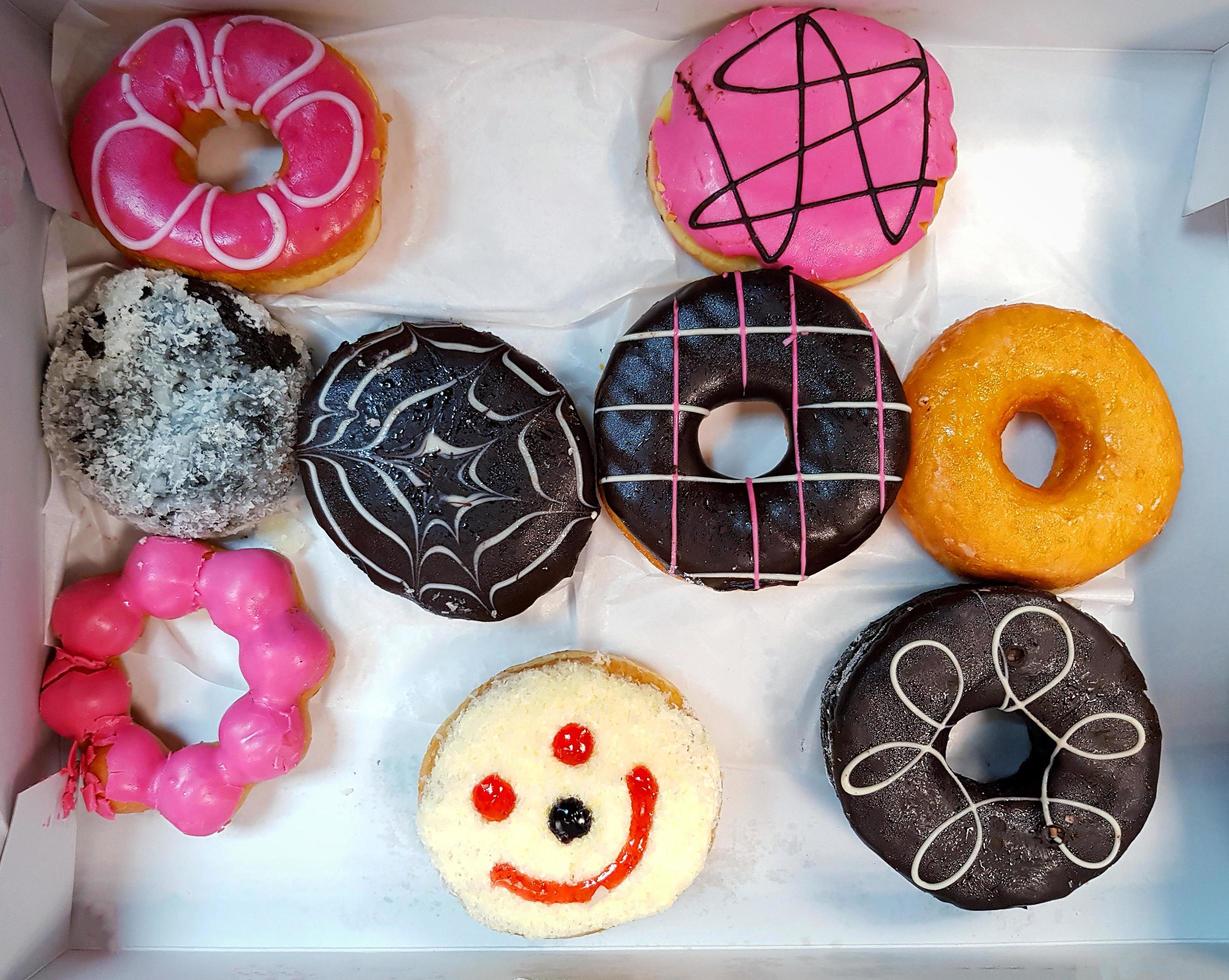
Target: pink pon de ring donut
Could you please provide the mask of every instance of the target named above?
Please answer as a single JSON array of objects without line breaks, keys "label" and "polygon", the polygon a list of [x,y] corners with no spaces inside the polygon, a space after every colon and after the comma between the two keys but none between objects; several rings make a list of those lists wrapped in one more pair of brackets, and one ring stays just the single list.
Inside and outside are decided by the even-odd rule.
[{"label": "pink pon de ring donut", "polygon": [[[306,701],[316,692],[331,666],[332,650],[327,636],[302,605],[291,563],[278,553],[265,549],[219,550],[197,541],[147,536],[134,547],[121,573],[84,579],[61,591],[52,608],[51,628],[60,643],[43,676],[39,707],[47,726],[73,742],[66,767],[65,816],[73,808],[78,784],[87,809],[105,816],[154,808],[186,835],[202,836],[218,832],[230,821],[250,785],[284,774],[300,762],[309,741]],[[199,743],[169,752],[152,732],[135,722],[131,715],[131,686],[118,658],[140,638],[147,615],[170,620],[204,607],[217,627],[239,641],[239,667],[250,689],[222,715],[217,743]]]},{"label": "pink pon de ring donut", "polygon": [[[351,267],[373,243],[380,227],[380,187],[386,152],[386,119],[366,78],[338,52],[298,27],[260,14],[179,17],[159,24],[136,39],[84,97],[73,121],[70,150],[77,181],[94,221],[115,246],[143,264],[219,280],[246,291],[295,291],[319,284]],[[279,139],[284,152],[282,167],[269,185],[234,193],[196,178],[197,146],[209,128],[241,117],[261,122]]]}]

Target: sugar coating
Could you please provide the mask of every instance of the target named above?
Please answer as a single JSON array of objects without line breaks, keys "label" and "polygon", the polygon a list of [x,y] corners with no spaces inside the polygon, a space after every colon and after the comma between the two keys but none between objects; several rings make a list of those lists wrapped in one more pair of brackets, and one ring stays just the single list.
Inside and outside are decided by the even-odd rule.
[{"label": "sugar coating", "polygon": [[231,288],[174,273],[136,268],[102,281],[83,305],[73,308],[59,321],[41,398],[44,437],[55,467],[111,513],[148,532],[183,537],[219,537],[247,529],[277,508],[295,480],[292,452],[297,408],[311,365],[304,342],[288,333],[263,307]]},{"label": "sugar coating", "polygon": [[[585,934],[667,909],[699,874],[710,848],[720,806],[721,778],[716,754],[705,729],[693,715],[672,705],[660,689],[609,673],[597,662],[562,659],[505,676],[472,701],[450,726],[423,789],[418,812],[418,832],[443,878],[475,919],[494,929],[534,937],[561,937]],[[656,807],[643,860],[622,883],[610,890],[601,889],[586,903],[549,905],[525,900],[490,881],[493,865],[507,861],[526,874],[561,882],[580,881],[603,870],[626,844],[632,811],[625,777],[637,765],[648,766],[659,786]],[[495,772],[512,785],[517,801],[511,816],[500,822],[485,822],[471,804],[474,783]],[[569,795],[581,799],[592,812],[592,830],[585,836],[563,845],[550,832],[547,816],[554,802]],[[583,765],[567,766],[553,757],[554,733],[571,721],[585,726],[593,733],[593,754]]]}]

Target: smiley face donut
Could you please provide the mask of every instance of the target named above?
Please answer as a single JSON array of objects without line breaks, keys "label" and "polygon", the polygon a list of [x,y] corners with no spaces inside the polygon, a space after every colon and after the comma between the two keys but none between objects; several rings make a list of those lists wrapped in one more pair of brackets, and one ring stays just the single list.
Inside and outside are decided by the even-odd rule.
[{"label": "smiley face donut", "polygon": [[916,40],[873,19],[836,10],[798,7],[764,7],[736,20],[705,41],[679,65],[651,129],[647,174],[654,200],[670,233],[686,251],[716,273],[764,267],[791,268],[806,279],[840,287],[872,276],[919,242],[937,212],[945,184],[956,169],[956,138],[951,125],[952,91],[942,68]]},{"label": "smiley face donut", "polygon": [[713,839],[721,799],[721,774],[709,737],[673,686],[648,670],[624,659],[574,651],[547,656],[502,672],[475,690],[440,728],[426,752],[420,773],[418,831],[444,880],[474,918],[493,929],[538,938],[583,935],[664,910],[690,885],[702,868]]},{"label": "smiley face donut", "polygon": [[[651,562],[668,573],[721,591],[793,584],[850,554],[874,531],[895,497],[909,457],[909,409],[893,365],[868,323],[846,298],[783,271],[766,270],[708,278],[691,284],[655,305],[616,341],[596,394],[595,421],[600,488],[606,510]],[[789,449],[775,468],[755,478],[733,478],[710,469],[700,453],[699,427],[706,415],[723,404],[750,398],[773,401],[788,421]]]},{"label": "smiley face donut", "polygon": [[[1161,532],[1175,503],[1182,474],[1182,444],[1176,420],[1161,381],[1137,348],[1118,330],[1085,314],[1030,303],[983,310],[947,329],[920,358],[904,384],[912,414],[913,457],[900,496],[901,516],[918,541],[939,561],[960,574],[1055,589],[1076,585],[1118,564]],[[1020,412],[1036,412],[1052,426],[1058,444],[1050,472],[1039,488],[1020,481],[1004,463],[1000,438],[1009,421]]]},{"label": "smiley face donut", "polygon": [[[58,595],[51,612],[51,628],[59,643],[43,677],[39,708],[46,725],[73,742],[66,768],[65,815],[74,807],[78,785],[86,808],[105,817],[154,808],[185,835],[210,835],[226,827],[252,784],[277,777],[296,767],[306,751],[310,735],[306,706],[330,668],[333,653],[328,638],[302,605],[290,562],[276,552],[260,549],[221,551],[196,541],[149,536],[135,545],[122,571],[76,582]],[[170,752],[155,735],[131,718],[131,687],[118,658],[138,640],[148,616],[170,620],[204,608],[218,628],[239,641],[239,667],[250,689],[222,715],[217,743],[198,743]]]},{"label": "smiley face donut", "polygon": [[[1049,593],[1010,586],[956,586],[919,595],[866,628],[840,660],[824,691],[821,730],[828,771],[851,827],[881,857],[917,887],[961,908],[985,910],[1034,905],[1066,896],[1116,862],[1141,830],[1156,797],[1162,734],[1141,673],[1124,645],[1097,621]],[[1015,774],[986,783],[961,776],[949,766],[946,755],[950,733],[960,720],[988,708],[1010,713],[1026,721],[1032,753]]]},{"label": "smiley face donut", "polygon": [[[295,291],[317,285],[351,268],[373,243],[380,227],[380,186],[386,153],[386,120],[366,79],[340,53],[295,26],[260,14],[179,17],[155,26],[136,39],[86,95],[73,121],[70,149],[76,179],[94,222],[115,246],[140,263],[222,281],[248,291]],[[235,193],[197,179],[195,162],[201,139],[214,126],[240,118],[260,121],[280,141],[285,158],[274,180],[265,186]]]}]

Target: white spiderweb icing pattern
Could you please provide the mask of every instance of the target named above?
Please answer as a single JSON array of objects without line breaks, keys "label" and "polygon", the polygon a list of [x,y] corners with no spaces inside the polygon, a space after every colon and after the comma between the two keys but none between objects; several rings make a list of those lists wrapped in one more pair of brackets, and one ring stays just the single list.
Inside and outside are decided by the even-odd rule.
[{"label": "white spiderweb icing pattern", "polygon": [[[239,111],[249,111],[260,117],[272,98],[316,69],[325,57],[325,47],[318,38],[286,22],[260,15],[239,15],[231,17],[216,34],[209,53],[197,24],[186,18],[173,18],[146,31],[118,58],[118,68],[126,69],[150,40],[168,30],[181,30],[189,42],[204,95],[198,101],[186,103],[192,111],[211,111],[229,120]],[[219,195],[227,193],[223,188],[203,181],[193,185],[160,226],[142,239],[125,234],[116,224],[107,206],[102,186],[103,156],[112,139],[128,130],[141,129],[156,133],[175,144],[189,159],[195,161],[198,148],[181,133],[152,114],[133,93],[130,73],[124,71],[121,77],[121,95],[134,117],[115,123],[101,134],[91,153],[90,192],[98,220],[115,240],[130,251],[143,252],[153,248],[171,234],[203,194],[204,201],[200,217],[201,246],[219,264],[235,271],[250,271],[264,268],[276,260],[285,249],[288,234],[285,214],[277,197],[262,189],[255,198],[269,219],[271,232],[267,245],[256,256],[242,257],[227,253],[218,242],[213,230],[213,215]],[[299,65],[266,87],[250,104],[234,98],[225,87],[225,44],[234,28],[251,22],[278,27],[309,41],[310,53]],[[345,168],[330,189],[318,195],[300,195],[280,176],[274,185],[282,198],[303,209],[316,209],[332,203],[350,187],[361,165],[364,135],[360,110],[350,98],[333,90],[318,90],[296,97],[267,122],[273,135],[278,137],[285,120],[307,106],[324,101],[337,105],[348,118],[352,144]]]},{"label": "white spiderweb icing pattern", "polygon": [[569,572],[597,514],[590,449],[567,392],[543,371],[528,370],[519,355],[490,335],[455,326],[421,327],[402,324],[365,338],[326,365],[304,407],[297,456],[318,517],[330,536],[376,583],[444,615],[500,617],[517,613],[536,599],[514,587],[554,558],[558,579]]},{"label": "white spiderweb icing pattern", "polygon": [[[1112,842],[1108,853],[1094,859],[1075,854],[1064,840],[1057,846],[1066,859],[1084,869],[1099,870],[1114,862],[1121,848],[1122,829],[1118,820],[1108,811],[1081,801],[1051,796],[1049,786],[1054,763],[1064,751],[1085,759],[1106,761],[1134,756],[1145,746],[1146,736],[1143,724],[1133,716],[1117,712],[1096,712],[1075,722],[1062,735],[1053,731],[1028,708],[1067,679],[1075,664],[1075,642],[1069,625],[1060,614],[1039,605],[1024,605],[1010,611],[996,625],[991,643],[990,658],[1004,693],[1001,711],[1021,713],[1055,744],[1044,771],[1038,796],[993,797],[975,802],[963,781],[949,766],[943,754],[935,748],[935,742],[950,723],[964,695],[965,678],[958,659],[949,647],[935,640],[918,640],[904,645],[893,655],[889,669],[893,692],[908,711],[934,730],[926,742],[900,740],[880,743],[858,754],[841,770],[840,789],[852,797],[873,795],[892,785],[926,757],[933,758],[959,789],[967,805],[944,820],[926,836],[911,862],[910,876],[915,885],[927,891],[940,891],[958,882],[975,864],[983,849],[984,831],[980,810],[995,803],[1039,803],[1044,824],[1053,825],[1053,806],[1064,806],[1092,814],[1106,823]],[[1001,646],[1003,631],[1015,618],[1029,613],[1048,617],[1059,625],[1066,647],[1065,663],[1053,678],[1022,699],[1012,688],[1007,660]],[[930,716],[911,699],[900,684],[899,665],[906,656],[919,649],[937,650],[955,671],[956,688],[954,697],[941,719]],[[973,820],[974,836],[968,855],[954,873],[939,881],[925,880],[919,871],[930,849],[950,827],[965,819]],[[1104,721],[1122,722],[1136,733],[1134,745],[1118,751],[1094,752],[1073,746],[1072,739],[1087,726]],[[878,755],[895,750],[913,751],[909,761],[885,778],[870,784],[856,784],[852,778],[859,766]]]}]

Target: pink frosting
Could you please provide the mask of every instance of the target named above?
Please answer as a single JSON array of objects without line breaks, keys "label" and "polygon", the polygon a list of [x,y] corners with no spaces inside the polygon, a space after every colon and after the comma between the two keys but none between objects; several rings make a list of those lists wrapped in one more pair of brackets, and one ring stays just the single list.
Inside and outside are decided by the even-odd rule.
[{"label": "pink frosting", "polygon": [[[50,622],[61,644],[45,671],[40,699],[41,716],[54,731],[73,740],[67,767],[66,809],[71,809],[79,781],[87,808],[111,817],[113,803],[133,803],[156,809],[184,834],[214,834],[230,821],[247,785],[280,776],[298,764],[307,748],[307,723],[300,703],[319,686],[331,665],[332,651],[326,635],[301,605],[291,565],[282,555],[265,550],[218,551],[197,541],[152,537],[142,539],[129,556],[122,573],[95,577],[69,586],[56,598]],[[204,607],[217,627],[239,639],[241,670],[251,689],[223,714],[217,744],[197,744],[169,753],[155,736],[130,718],[131,686],[117,659],[140,635],[146,615],[174,618]],[[101,786],[89,767],[100,748],[106,748],[106,783]]]},{"label": "pink frosting", "polygon": [[[98,223],[128,250],[206,273],[285,270],[330,250],[363,220],[378,196],[381,177],[379,107],[369,88],[352,67],[313,37],[287,23],[258,15],[218,15],[169,20],[138,38],[86,95],[74,119],[70,150],[77,181]],[[179,163],[191,172],[196,150],[180,133],[187,115],[199,109],[227,117],[240,110],[254,113],[277,135],[285,152],[285,165],[273,184],[232,194],[183,176]]]},{"label": "pink frosting", "polygon": [[752,257],[765,266],[788,267],[814,282],[837,282],[872,272],[918,242],[934,215],[936,181],[952,176],[956,162],[950,83],[938,63],[908,36],[873,19],[831,10],[764,7],[736,21],[702,43],[675,71],[670,122],[655,121],[651,131],[665,203],[690,236],[704,248],[727,256]]}]

